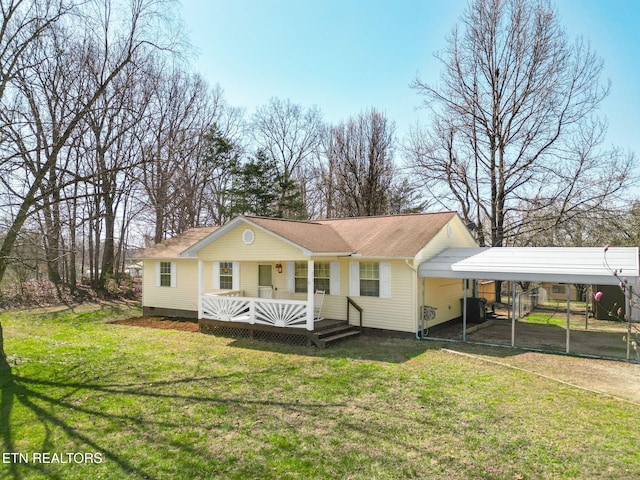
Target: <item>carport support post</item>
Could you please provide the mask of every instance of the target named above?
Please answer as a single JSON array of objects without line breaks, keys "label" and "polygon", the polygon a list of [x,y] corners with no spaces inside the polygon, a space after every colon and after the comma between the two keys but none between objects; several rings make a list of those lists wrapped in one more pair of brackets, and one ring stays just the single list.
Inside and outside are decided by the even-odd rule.
[{"label": "carport support post", "polygon": [[516,285],[514,281],[511,281],[512,291],[511,301],[512,321],[511,344],[512,348],[516,346],[515,339],[515,333],[516,311]]},{"label": "carport support post", "polygon": [[467,282],[466,278],[463,278],[463,338],[462,338],[465,343],[467,339],[466,337],[467,331],[466,333],[467,327]]},{"label": "carport support post", "polygon": [[571,284],[565,284],[566,290],[566,300],[567,304],[566,317],[566,354],[570,353],[570,302]]},{"label": "carport support post", "polygon": [[629,287],[624,289],[625,295],[625,312],[627,320],[627,336],[626,334],[627,349],[626,358],[628,362],[630,359],[631,331],[632,299],[632,289],[633,288]]},{"label": "carport support post", "polygon": [[588,328],[589,308],[589,302],[591,298],[591,294],[592,292],[590,284],[587,288],[586,298],[585,315],[585,330],[589,329]]},{"label": "carport support post", "polygon": [[198,259],[198,319],[203,318],[203,305],[202,301],[203,289],[203,281],[204,277],[203,272],[203,261]]}]

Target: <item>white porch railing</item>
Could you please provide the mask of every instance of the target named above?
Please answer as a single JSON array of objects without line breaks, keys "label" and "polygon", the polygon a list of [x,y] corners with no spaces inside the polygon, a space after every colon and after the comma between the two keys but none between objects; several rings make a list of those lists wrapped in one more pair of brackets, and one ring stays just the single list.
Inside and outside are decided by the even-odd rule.
[{"label": "white porch railing", "polygon": [[278,327],[305,328],[313,331],[313,317],[308,319],[308,302],[296,300],[287,300],[232,296],[223,296],[215,294],[205,294],[201,296],[202,318],[214,320],[266,325]]},{"label": "white porch railing", "polygon": [[242,297],[243,295],[243,291],[241,290],[218,290],[213,292],[216,292],[207,295],[211,295],[220,296],[235,297]]}]

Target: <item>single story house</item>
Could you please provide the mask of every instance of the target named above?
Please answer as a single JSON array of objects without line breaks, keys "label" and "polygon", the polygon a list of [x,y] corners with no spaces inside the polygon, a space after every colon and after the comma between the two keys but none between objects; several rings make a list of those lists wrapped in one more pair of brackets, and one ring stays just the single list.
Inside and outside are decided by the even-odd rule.
[{"label": "single story house", "polygon": [[433,213],[305,221],[246,216],[239,216],[220,227],[195,228],[140,252],[136,257],[143,261],[143,314],[197,318],[202,325],[248,326],[314,332],[320,318],[347,321],[353,325],[361,322],[361,328],[417,334],[427,328],[461,317],[462,313],[461,299],[473,291],[468,282],[449,278],[423,278],[418,275],[419,265],[449,247],[469,248],[478,246],[474,237],[456,212]]}]

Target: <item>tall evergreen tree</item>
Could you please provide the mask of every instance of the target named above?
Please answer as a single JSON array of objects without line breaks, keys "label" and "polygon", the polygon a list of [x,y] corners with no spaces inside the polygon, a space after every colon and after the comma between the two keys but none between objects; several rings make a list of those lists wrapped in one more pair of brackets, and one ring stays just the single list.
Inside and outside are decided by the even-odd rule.
[{"label": "tall evergreen tree", "polygon": [[277,197],[272,177],[275,166],[269,159],[264,151],[258,151],[255,157],[244,163],[237,161],[231,166],[232,183],[227,192],[228,202],[225,213],[230,217],[243,214],[262,216],[273,216],[273,205]]},{"label": "tall evergreen tree", "polygon": [[264,150],[259,150],[253,158],[243,163],[235,161],[230,170],[232,178],[231,185],[227,192],[225,212],[227,218],[242,214],[282,218],[306,218],[306,211],[299,186],[296,181],[280,172],[276,163]]}]

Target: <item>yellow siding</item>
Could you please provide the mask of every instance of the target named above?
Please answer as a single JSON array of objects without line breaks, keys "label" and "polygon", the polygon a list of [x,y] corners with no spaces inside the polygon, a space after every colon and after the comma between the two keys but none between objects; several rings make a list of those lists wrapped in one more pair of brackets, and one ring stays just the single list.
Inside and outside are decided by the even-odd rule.
[{"label": "yellow siding", "polygon": [[[416,273],[408,267],[404,261],[390,261],[391,267],[391,298],[384,298],[361,296],[351,298],[363,309],[363,327],[408,332],[416,332],[416,310],[411,307],[416,304],[414,297],[414,284]],[[321,315],[325,318],[347,320],[347,302],[346,298],[349,294],[349,259],[339,258],[316,258],[315,261],[340,261],[340,295],[325,295]],[[359,315],[356,309],[351,308],[350,315],[350,322],[356,325],[359,321]],[[289,297],[293,299],[306,300],[306,294],[294,293]],[[368,259],[362,261],[376,261]]]},{"label": "yellow siding", "polygon": [[[448,248],[461,247],[476,247],[477,243],[459,216],[455,216],[448,222],[420,252],[416,255],[414,267],[417,266],[424,261],[440,253]],[[451,226],[450,232],[448,226]]]},{"label": "yellow siding", "polygon": [[[423,280],[425,281],[425,305],[436,308],[436,318],[425,323],[425,327],[431,327],[439,324],[462,316],[463,283],[462,279],[446,279],[428,278]],[[468,294],[471,294],[469,289]]]},{"label": "yellow siding", "polygon": [[[354,300],[364,309],[363,318],[365,327],[410,332],[416,332],[416,311],[412,306],[416,305],[413,295],[413,286],[417,274],[403,261],[393,261],[391,265],[391,298],[355,297]],[[354,319],[358,313],[353,309]],[[348,293],[348,278],[346,286]]]},{"label": "yellow siding", "polygon": [[[242,224],[237,227],[201,250],[198,257],[204,261],[254,261],[277,262],[283,259],[296,260],[303,260],[307,258],[303,256],[302,250],[266,232],[254,227],[250,227],[246,224]],[[251,228],[255,235],[254,243],[247,245],[242,241],[242,234],[247,228]]]},{"label": "yellow siding", "polygon": [[[419,308],[423,300],[422,296],[423,280],[425,284],[425,296],[424,305],[436,307],[436,319],[426,322],[427,328],[462,316],[461,301],[463,294],[463,284],[461,279],[445,279],[430,278],[419,280],[417,302]],[[477,243],[460,217],[456,216],[416,255],[415,266],[436,255],[448,248],[463,247],[476,247]]]},{"label": "yellow siding", "polygon": [[258,297],[258,263],[254,262],[240,262],[240,288],[243,292],[243,296],[254,297]]},{"label": "yellow siding", "polygon": [[156,262],[152,260],[147,260],[143,262],[143,296],[142,305],[152,307],[196,311],[198,310],[198,261],[194,259],[181,259],[179,260],[169,260],[176,263],[176,287],[164,287],[156,286]]}]

